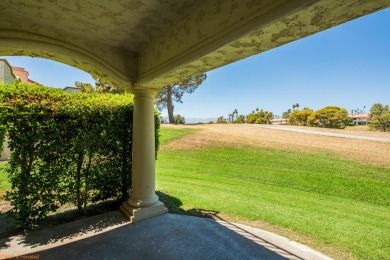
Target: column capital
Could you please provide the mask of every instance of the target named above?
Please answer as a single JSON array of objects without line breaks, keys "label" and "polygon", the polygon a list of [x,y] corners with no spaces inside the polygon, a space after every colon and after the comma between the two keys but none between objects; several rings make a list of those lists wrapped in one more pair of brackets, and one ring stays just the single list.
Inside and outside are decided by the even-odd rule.
[{"label": "column capital", "polygon": [[137,88],[133,88],[129,91],[134,95],[137,96],[152,97],[154,98],[157,93],[162,90],[159,88],[149,88],[135,87]]}]

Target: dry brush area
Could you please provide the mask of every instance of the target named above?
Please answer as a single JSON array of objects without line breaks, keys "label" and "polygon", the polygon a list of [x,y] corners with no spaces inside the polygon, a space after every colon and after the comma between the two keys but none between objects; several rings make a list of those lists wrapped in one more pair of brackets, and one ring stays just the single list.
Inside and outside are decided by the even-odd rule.
[{"label": "dry brush area", "polygon": [[[177,125],[164,125],[163,123],[162,128],[190,128],[199,130],[189,136],[182,137],[161,147],[164,149],[200,149],[204,147],[229,146],[240,147],[244,146],[249,147],[267,148],[290,151],[312,152],[327,151],[334,153],[346,159],[356,160],[379,166],[390,167],[390,143],[343,138],[284,131],[271,129],[265,129],[259,128],[253,125],[237,125],[233,124],[225,125],[212,124],[206,125],[187,125],[183,126]],[[365,136],[389,137],[388,133],[369,133],[366,131],[336,130],[336,132],[360,135]],[[315,130],[319,128],[309,128]]]}]

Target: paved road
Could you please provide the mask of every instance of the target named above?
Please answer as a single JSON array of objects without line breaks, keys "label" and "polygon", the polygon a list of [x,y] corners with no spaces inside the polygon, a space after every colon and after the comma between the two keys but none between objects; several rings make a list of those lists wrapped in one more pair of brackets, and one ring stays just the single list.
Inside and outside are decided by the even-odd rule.
[{"label": "paved road", "polygon": [[339,133],[320,131],[319,131],[308,129],[303,129],[291,127],[272,125],[255,125],[258,127],[267,129],[271,129],[287,131],[312,134],[327,136],[337,137],[355,139],[373,141],[386,142],[390,142],[390,138],[372,137],[371,136],[355,135]]}]

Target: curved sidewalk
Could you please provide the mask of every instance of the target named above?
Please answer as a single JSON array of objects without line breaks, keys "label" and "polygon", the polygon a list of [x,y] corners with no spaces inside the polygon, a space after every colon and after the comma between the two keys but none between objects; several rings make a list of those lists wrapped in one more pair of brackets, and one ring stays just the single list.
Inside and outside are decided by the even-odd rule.
[{"label": "curved sidewalk", "polygon": [[0,240],[0,258],[9,257],[15,257],[21,255],[29,255],[30,259],[331,259],[326,256],[308,247],[272,233],[242,225],[209,219],[170,214],[163,215],[136,223],[130,225],[120,213],[117,211],[65,224],[48,229],[39,230],[31,233]]},{"label": "curved sidewalk", "polygon": [[256,126],[261,128],[268,129],[278,130],[295,132],[313,134],[326,136],[337,137],[353,139],[365,140],[369,141],[390,142],[390,138],[373,137],[369,136],[355,135],[339,133],[312,130],[308,129],[302,129],[284,126],[270,125],[256,125]]}]

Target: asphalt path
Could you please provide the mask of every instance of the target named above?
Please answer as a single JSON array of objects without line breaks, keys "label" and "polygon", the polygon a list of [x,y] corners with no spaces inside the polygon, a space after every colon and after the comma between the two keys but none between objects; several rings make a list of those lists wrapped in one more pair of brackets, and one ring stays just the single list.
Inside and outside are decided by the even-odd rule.
[{"label": "asphalt path", "polygon": [[291,127],[274,125],[255,125],[260,128],[278,130],[296,132],[303,133],[319,135],[336,137],[354,139],[383,142],[390,142],[390,138],[372,137],[371,136],[355,135],[339,133],[329,132],[323,131],[319,131],[308,129],[303,129]]}]

